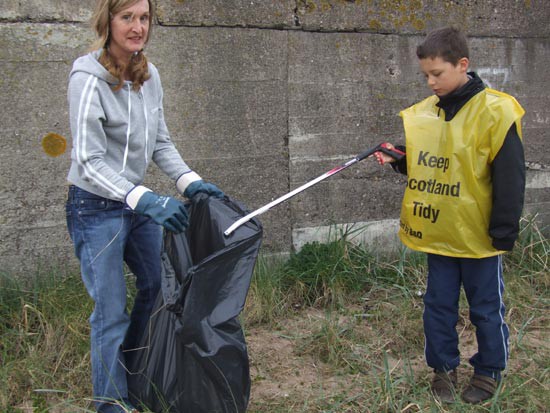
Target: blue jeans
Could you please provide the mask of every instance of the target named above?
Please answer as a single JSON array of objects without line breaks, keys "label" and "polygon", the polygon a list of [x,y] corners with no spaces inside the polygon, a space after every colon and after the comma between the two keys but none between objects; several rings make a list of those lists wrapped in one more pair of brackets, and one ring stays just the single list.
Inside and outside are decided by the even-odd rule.
[{"label": "blue jeans", "polygon": [[[135,348],[146,328],[152,308],[160,288],[162,228],[146,217],[141,216],[126,208],[125,204],[98,196],[71,185],[69,189],[66,211],[68,229],[75,248],[75,253],[80,262],[82,278],[88,293],[96,305],[89,320],[91,328],[91,355],[93,390],[94,398],[98,412],[107,413],[125,412],[120,405],[127,405],[128,395],[126,373],[123,350]],[[124,275],[124,261],[135,276],[137,292],[133,308],[129,316],[126,310],[126,281]]]},{"label": "blue jeans", "polygon": [[501,255],[479,259],[450,257],[433,254],[428,254],[428,276],[427,289],[424,299],[424,329],[426,341],[425,352],[428,365],[438,371],[449,371],[455,369],[460,364],[459,341],[456,329],[459,313],[459,298],[462,285],[469,305],[469,319],[476,328],[477,352],[469,361],[474,368],[474,373],[500,380],[501,371],[506,368],[508,357],[508,346],[509,330],[504,320],[505,308],[503,300],[504,286]]}]

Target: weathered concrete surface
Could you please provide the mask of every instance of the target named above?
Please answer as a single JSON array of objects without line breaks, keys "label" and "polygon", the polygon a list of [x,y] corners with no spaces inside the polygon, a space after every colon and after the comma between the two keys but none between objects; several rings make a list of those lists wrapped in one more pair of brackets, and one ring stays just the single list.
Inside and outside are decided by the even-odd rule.
[{"label": "weathered concrete surface", "polygon": [[8,21],[35,21],[42,22],[53,21],[76,22],[81,22],[89,20],[92,14],[93,6],[94,2],[86,0],[73,0],[69,1],[63,0],[45,0],[31,1],[27,0],[23,1],[19,0],[3,0],[0,4],[0,19]]},{"label": "weathered concrete surface", "polygon": [[527,186],[524,213],[526,215],[535,215],[538,221],[546,225],[546,233],[548,233],[548,226],[550,222],[550,168],[547,166],[545,170],[540,170],[538,165],[532,165],[528,172],[526,186]]},{"label": "weathered concrete surface", "polygon": [[[273,193],[285,193],[288,189],[288,165],[286,147],[287,127],[286,66],[278,63],[286,61],[286,33],[282,31],[272,33],[260,30],[235,31],[228,29],[196,29],[155,27],[155,38],[149,46],[151,61],[156,62],[164,81],[166,118],[174,140],[187,162],[206,179],[215,182],[230,195],[246,204],[270,201]],[[11,24],[0,28],[0,42],[10,42],[18,47],[3,49],[0,59],[0,67],[5,74],[3,88],[11,91],[11,104],[0,115],[5,134],[10,143],[1,155],[2,169],[0,188],[7,205],[2,218],[2,242],[0,253],[2,259],[15,265],[20,257],[47,258],[56,257],[62,260],[71,255],[64,222],[63,203],[66,190],[65,179],[69,164],[69,153],[54,159],[47,157],[40,148],[41,137],[51,130],[69,138],[66,84],[72,60],[85,50],[91,39],[86,28],[64,25],[26,24]],[[290,224],[288,211],[281,207],[264,221],[266,229],[272,233],[267,246],[273,250],[286,250],[290,242]],[[162,192],[174,193],[174,185],[154,168],[146,184]]]},{"label": "weathered concrete surface", "polygon": [[66,83],[71,60],[80,52],[79,47],[89,42],[89,31],[70,25],[32,24],[9,24],[0,26],[0,81],[2,108],[0,112],[0,123],[2,127],[2,150],[0,154],[0,196],[2,200],[2,211],[0,221],[0,268],[6,270],[20,267],[25,269],[37,264],[47,266],[57,259],[64,260],[70,250],[64,222],[63,205],[65,193],[64,183],[68,164],[68,156],[49,158],[41,149],[41,138],[51,131],[69,138],[66,96]]},{"label": "weathered concrete surface", "polygon": [[[274,29],[293,29],[334,32],[342,31],[405,34],[414,34],[452,23],[462,28],[471,36],[506,37],[549,37],[550,27],[541,23],[550,19],[550,12],[547,0],[492,0],[488,1],[470,0],[459,1],[443,0],[278,0],[271,1],[260,0],[155,0],[160,25],[195,26],[254,27]],[[83,22],[90,18],[94,2],[89,0],[22,0],[3,0],[0,6],[0,19],[7,21],[19,21],[23,20]]]},{"label": "weathered concrete surface", "polygon": [[293,247],[297,250],[301,249],[305,244],[313,242],[328,242],[337,240],[344,236],[349,241],[366,246],[373,252],[386,254],[395,252],[404,247],[400,242],[398,237],[399,223],[399,219],[388,219],[378,221],[374,220],[362,222],[357,222],[342,224],[334,224],[326,226],[307,227],[299,228],[293,231]]},{"label": "weathered concrete surface", "polygon": [[550,17],[550,11],[546,0],[505,0],[489,1],[467,0],[459,1],[443,0],[297,0],[297,16],[300,26],[306,30],[337,31],[367,31],[379,33],[415,34],[453,23],[472,36],[511,37],[547,37],[550,33],[550,27],[540,24],[541,19]]},{"label": "weathered concrete surface", "polygon": [[[252,0],[158,0],[159,18],[147,54],[160,70],[165,93],[165,111],[172,136],[187,162],[202,175],[253,210],[382,141],[403,142],[399,111],[429,94],[417,67],[414,50],[426,30],[453,21],[461,24],[470,35],[472,67],[493,87],[514,95],[527,111],[523,124],[528,174],[525,213],[539,213],[540,223],[550,223],[550,154],[545,144],[550,136],[550,98],[547,93],[550,82],[550,5],[543,1],[393,1],[285,0],[269,2]],[[40,142],[45,133],[54,132],[70,138],[66,92],[67,77],[73,60],[87,49],[93,38],[88,25],[93,1],[42,0],[38,2],[5,0],[0,5],[0,86],[2,146],[0,157],[0,269],[15,274],[56,265],[75,265],[65,225],[64,208],[69,152],[55,159],[44,154]],[[387,167],[382,168],[367,159],[260,216],[265,228],[263,252],[285,252],[352,224],[367,229],[357,238],[368,244],[392,245],[405,179]],[[146,184],[162,192],[174,193],[173,184],[153,167]]]},{"label": "weathered concrete surface", "polygon": [[[225,28],[208,29],[170,28],[158,27],[148,55],[157,64],[163,80],[166,118],[174,139],[184,158],[202,177],[216,183],[231,196],[252,207],[269,202],[274,194],[285,193],[288,189],[287,128],[287,33],[283,31],[269,31],[253,29],[237,31]],[[270,237],[265,247],[274,250],[286,249],[290,242],[290,218],[282,209],[262,220]],[[171,183],[165,190],[172,190]]]},{"label": "weathered concrete surface", "polygon": [[295,25],[295,12],[296,4],[295,0],[281,0],[273,1],[251,0],[168,0],[164,1],[157,1],[157,12],[159,24],[166,25],[211,26],[254,27],[267,28],[288,28]]}]

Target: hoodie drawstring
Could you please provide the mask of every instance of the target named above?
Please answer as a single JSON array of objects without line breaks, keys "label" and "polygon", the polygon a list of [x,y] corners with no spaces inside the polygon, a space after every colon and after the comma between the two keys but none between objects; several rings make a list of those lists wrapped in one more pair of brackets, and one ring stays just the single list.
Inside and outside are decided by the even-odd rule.
[{"label": "hoodie drawstring", "polygon": [[129,148],[129,142],[131,126],[131,88],[129,84],[128,85],[128,119],[127,126],[126,139],[126,143],[123,161],[123,166],[120,172],[118,173],[121,173],[125,171]]},{"label": "hoodie drawstring", "polygon": [[[131,99],[131,86],[132,85],[128,84],[128,117],[126,137],[126,144],[124,153],[123,166],[119,174],[125,171],[128,155],[129,149],[129,145],[131,126],[131,112],[132,108]],[[145,167],[147,167],[148,161],[148,124],[147,109],[144,98],[142,88],[140,88],[139,92],[143,105],[144,116],[145,124],[145,144],[144,151]]]},{"label": "hoodie drawstring", "polygon": [[141,86],[139,92],[142,98],[144,114],[145,126],[145,149],[144,153],[145,157],[145,167],[147,167],[148,161],[148,125],[147,108],[144,96],[143,95],[143,90]]}]

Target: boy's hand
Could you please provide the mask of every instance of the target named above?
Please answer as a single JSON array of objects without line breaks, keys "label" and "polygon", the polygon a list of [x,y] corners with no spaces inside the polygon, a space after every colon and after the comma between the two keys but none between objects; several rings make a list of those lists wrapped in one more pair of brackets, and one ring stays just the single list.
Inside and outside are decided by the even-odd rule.
[{"label": "boy's hand", "polygon": [[[378,151],[374,153],[374,155],[377,161],[380,165],[384,165],[386,163],[391,163],[396,161],[397,160],[393,157],[382,152]],[[396,148],[390,143],[384,143],[385,147],[390,150],[394,150]]]}]

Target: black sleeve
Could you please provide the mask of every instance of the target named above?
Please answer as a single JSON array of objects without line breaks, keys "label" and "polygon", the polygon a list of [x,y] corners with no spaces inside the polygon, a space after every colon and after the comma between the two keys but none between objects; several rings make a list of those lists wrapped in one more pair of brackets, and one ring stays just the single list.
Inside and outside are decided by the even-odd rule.
[{"label": "black sleeve", "polygon": [[[405,175],[407,175],[407,171],[406,156],[403,156],[399,161],[395,161],[390,164],[394,170],[395,171]],[[405,153],[406,153],[406,147],[401,145],[396,145],[395,148]]]},{"label": "black sleeve", "polygon": [[523,208],[526,176],[523,145],[518,135],[515,122],[510,128],[505,138],[503,145],[496,156],[491,166],[492,182],[492,208],[489,227],[489,234],[492,239],[492,246],[499,250],[511,251],[519,234],[519,222]]}]

